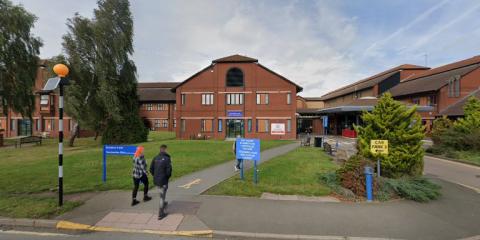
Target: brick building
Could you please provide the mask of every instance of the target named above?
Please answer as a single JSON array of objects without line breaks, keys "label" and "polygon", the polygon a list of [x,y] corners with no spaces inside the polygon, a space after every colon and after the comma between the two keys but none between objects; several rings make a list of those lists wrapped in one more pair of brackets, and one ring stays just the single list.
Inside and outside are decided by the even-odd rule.
[{"label": "brick building", "polygon": [[437,117],[444,115],[455,118],[463,115],[463,107],[468,96],[479,96],[480,86],[480,56],[476,56],[471,58],[434,68],[409,77],[405,79],[399,84],[390,90],[395,99],[409,104],[426,105],[431,106],[434,110],[427,112],[420,112],[422,119],[428,130],[430,129],[434,119]]},{"label": "brick building", "polygon": [[248,138],[275,139],[296,139],[296,95],[303,89],[291,81],[260,64],[257,59],[239,55],[233,55],[212,61],[211,64],[176,86],[173,90],[176,94],[177,109],[176,116],[178,126],[176,130],[177,138],[185,139],[201,137],[217,139],[234,138],[239,135]]},{"label": "brick building", "polygon": [[157,82],[155,83],[138,83],[137,89],[139,100],[139,114],[143,119],[146,126],[152,131],[175,131],[176,125],[176,118],[175,114],[176,104],[176,96],[171,90],[179,84],[175,82]]},{"label": "brick building", "polygon": [[[58,93],[54,91],[42,91],[43,87],[46,81],[50,77],[46,67],[47,62],[44,60],[39,63],[35,84],[33,90],[35,94],[35,110],[32,115],[33,121],[9,109],[7,111],[7,115],[4,115],[2,110],[0,113],[0,129],[3,129],[3,135],[6,137],[10,137],[34,135],[49,137],[58,137]],[[64,135],[69,136],[74,126],[72,118],[64,115]]]}]

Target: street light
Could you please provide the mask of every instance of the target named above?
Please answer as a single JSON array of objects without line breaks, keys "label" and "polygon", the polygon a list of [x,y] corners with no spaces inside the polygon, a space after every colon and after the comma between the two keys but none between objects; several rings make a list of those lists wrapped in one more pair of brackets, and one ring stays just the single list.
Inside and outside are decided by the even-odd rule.
[{"label": "street light", "polygon": [[68,75],[69,71],[68,67],[63,64],[56,64],[53,68],[53,70],[57,76],[57,77],[49,79],[43,89],[45,91],[54,91],[58,86],[59,90],[59,107],[58,105],[59,113],[59,132],[58,137],[59,137],[58,160],[58,201],[59,206],[63,206],[63,136],[63,120],[64,98],[64,86],[68,85],[69,81],[66,77]]}]

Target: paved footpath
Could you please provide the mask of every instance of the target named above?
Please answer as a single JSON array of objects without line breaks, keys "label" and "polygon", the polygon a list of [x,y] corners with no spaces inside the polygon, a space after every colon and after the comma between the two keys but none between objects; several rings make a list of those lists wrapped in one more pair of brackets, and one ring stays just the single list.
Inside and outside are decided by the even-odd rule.
[{"label": "paved footpath", "polygon": [[[201,204],[194,198],[206,190],[227,179],[239,173],[234,171],[234,160],[184,176],[173,181],[169,185],[167,196],[169,216],[160,222],[156,220],[159,202],[158,191],[154,188],[149,194],[155,198],[151,201],[146,203],[142,203],[134,207],[130,207],[131,199],[131,191],[113,191],[101,192],[87,201],[85,204],[77,208],[72,211],[58,217],[58,219],[71,221],[78,223],[108,227],[128,228],[137,229],[144,225],[148,225],[146,229],[151,230],[161,230],[165,231],[180,230],[205,230],[209,228],[196,217],[196,213]],[[299,147],[299,143],[293,143],[262,151],[260,164],[273,158],[289,152]],[[251,168],[251,163],[246,163],[245,169]]]},{"label": "paved footpath", "polygon": [[[165,222],[159,222],[155,219],[158,206],[158,198],[156,189],[150,194],[155,197],[151,202],[143,203],[130,208],[131,191],[116,191],[102,192],[90,199],[82,206],[59,217],[61,219],[92,225],[112,227],[172,231],[214,230],[228,234],[234,232],[243,233],[306,235],[371,237],[405,239],[457,239],[480,235],[480,194],[473,190],[478,182],[471,178],[480,174],[480,169],[468,166],[442,162],[426,157],[425,174],[442,186],[442,196],[439,200],[426,204],[403,200],[384,203],[327,203],[292,201],[282,201],[251,198],[212,196],[199,195],[205,190],[234,175],[232,161],[179,178],[171,183],[168,195],[170,215]],[[290,144],[262,152],[262,163],[297,148],[299,144]],[[467,188],[454,183],[471,186]]]}]

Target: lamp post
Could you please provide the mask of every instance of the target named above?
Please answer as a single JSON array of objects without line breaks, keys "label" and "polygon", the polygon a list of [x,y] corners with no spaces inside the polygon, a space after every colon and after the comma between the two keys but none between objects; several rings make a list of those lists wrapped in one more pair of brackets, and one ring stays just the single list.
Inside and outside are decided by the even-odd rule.
[{"label": "lamp post", "polygon": [[58,152],[58,205],[61,206],[63,205],[63,136],[63,120],[64,98],[64,86],[68,84],[68,80],[66,77],[69,72],[68,67],[63,64],[56,64],[53,68],[53,70],[57,76],[56,78],[50,78],[47,82],[43,90],[48,91],[54,91],[58,86],[59,90],[59,107],[58,105],[59,113],[59,130],[58,135],[59,139]]}]

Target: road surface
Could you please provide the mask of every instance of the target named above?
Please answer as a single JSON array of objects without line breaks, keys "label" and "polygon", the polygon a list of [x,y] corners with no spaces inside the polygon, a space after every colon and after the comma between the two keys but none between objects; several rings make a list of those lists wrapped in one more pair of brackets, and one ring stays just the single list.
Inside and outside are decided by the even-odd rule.
[{"label": "road surface", "polygon": [[480,167],[436,158],[435,157],[425,156],[424,159],[424,173],[427,175],[432,175],[441,179],[458,184],[471,189],[480,194]]}]

